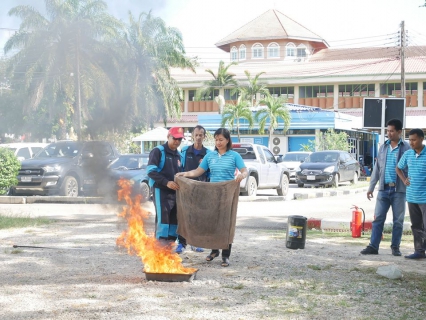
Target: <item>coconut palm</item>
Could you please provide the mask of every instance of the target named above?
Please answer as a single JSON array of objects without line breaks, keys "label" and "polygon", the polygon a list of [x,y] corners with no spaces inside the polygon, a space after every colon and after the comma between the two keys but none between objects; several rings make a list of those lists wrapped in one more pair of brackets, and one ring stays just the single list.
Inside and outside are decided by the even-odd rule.
[{"label": "coconut palm", "polygon": [[[83,120],[91,118],[89,100],[95,97],[107,108],[108,94],[113,88],[108,76],[99,64],[99,55],[107,51],[106,40],[116,38],[121,27],[120,22],[107,13],[107,6],[105,2],[100,0],[45,0],[46,16],[29,6],[16,6],[9,11],[9,15],[18,17],[22,19],[19,31],[8,40],[4,48],[5,53],[17,51],[10,59],[9,68],[15,75],[15,81],[21,81],[29,95],[25,106],[33,110],[37,109],[41,103],[48,101],[48,112],[51,117],[59,115],[65,118],[73,115],[74,123],[78,129],[78,138],[82,138],[81,128]],[[62,123],[66,123],[66,119],[62,119]]]},{"label": "coconut palm", "polygon": [[219,95],[215,97],[215,101],[219,104],[219,113],[222,113],[225,104],[224,93],[224,87],[237,87],[238,85],[237,81],[234,79],[235,75],[227,71],[232,66],[237,64],[236,62],[232,62],[225,66],[224,62],[220,60],[218,70],[216,75],[211,69],[204,70],[208,73],[212,75],[214,79],[205,81],[203,82],[203,86],[197,90],[196,99],[199,100],[205,96],[214,96],[215,90],[219,90]]},{"label": "coconut palm", "polygon": [[[188,68],[195,72],[196,61],[185,56],[185,52],[181,33],[175,28],[167,27],[163,20],[154,16],[150,13],[140,13],[137,19],[129,12],[129,23],[126,34],[126,77],[130,80],[129,91],[130,100],[128,105],[132,110],[133,115],[143,117],[146,122],[153,122],[161,116],[166,121],[169,116],[179,118],[181,110],[182,92],[170,73],[170,68]],[[148,115],[150,119],[146,119],[146,115]]]},{"label": "coconut palm", "polygon": [[248,101],[242,99],[238,99],[237,104],[227,104],[223,111],[221,125],[223,128],[226,124],[232,129],[234,126],[234,122],[237,130],[238,139],[240,142],[240,130],[239,132],[240,124],[240,119],[246,119],[249,124],[250,129],[253,125],[253,121],[252,112],[250,109],[250,105]]},{"label": "coconut palm", "polygon": [[[269,91],[266,86],[266,83],[260,81],[259,79],[261,75],[265,73],[266,72],[261,72],[257,74],[252,78],[250,72],[246,70],[244,72],[247,78],[248,84],[246,85],[241,85],[238,89],[239,92],[243,99],[246,99],[250,101],[252,107],[255,107],[254,101],[257,94],[268,95]],[[256,105],[260,104],[257,100]]]},{"label": "coconut palm", "polygon": [[273,97],[268,93],[265,97],[260,103],[260,104],[265,106],[257,111],[255,115],[255,119],[259,124],[259,132],[263,135],[266,125],[268,125],[269,137],[269,147],[271,147],[272,135],[274,131],[278,126],[278,119],[280,118],[284,121],[284,125],[283,132],[287,131],[290,125],[291,117],[290,113],[286,105],[286,99],[282,97]]}]

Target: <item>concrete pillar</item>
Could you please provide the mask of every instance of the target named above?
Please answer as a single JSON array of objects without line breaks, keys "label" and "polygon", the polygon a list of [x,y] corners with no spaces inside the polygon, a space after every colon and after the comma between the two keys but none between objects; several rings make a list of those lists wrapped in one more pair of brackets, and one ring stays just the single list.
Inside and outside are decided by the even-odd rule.
[{"label": "concrete pillar", "polygon": [[425,90],[423,81],[419,81],[418,84],[418,93],[417,91],[418,97],[418,106],[420,107],[424,107],[423,98],[424,100],[424,90]]},{"label": "concrete pillar", "polygon": [[338,110],[339,108],[339,91],[338,86],[339,86],[338,84],[334,84],[333,93],[334,94],[333,107],[334,110]]},{"label": "concrete pillar", "polygon": [[294,88],[294,104],[299,104],[299,85],[295,85]]},{"label": "concrete pillar", "polygon": [[375,97],[380,97],[380,84],[381,83],[377,82],[375,84]]},{"label": "concrete pillar", "polygon": [[187,113],[188,111],[188,107],[189,95],[189,91],[188,89],[184,89],[183,91],[184,95],[184,113]]}]

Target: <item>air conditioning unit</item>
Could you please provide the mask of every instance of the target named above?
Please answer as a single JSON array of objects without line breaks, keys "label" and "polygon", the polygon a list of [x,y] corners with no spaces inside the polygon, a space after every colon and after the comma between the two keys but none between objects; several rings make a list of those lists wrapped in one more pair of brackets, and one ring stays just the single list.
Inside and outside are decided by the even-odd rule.
[{"label": "air conditioning unit", "polygon": [[276,137],[273,139],[273,144],[276,146],[280,144],[281,140],[280,142],[280,138]]},{"label": "air conditioning unit", "polygon": [[275,155],[280,154],[280,148],[277,146],[273,147],[273,150],[272,150]]}]

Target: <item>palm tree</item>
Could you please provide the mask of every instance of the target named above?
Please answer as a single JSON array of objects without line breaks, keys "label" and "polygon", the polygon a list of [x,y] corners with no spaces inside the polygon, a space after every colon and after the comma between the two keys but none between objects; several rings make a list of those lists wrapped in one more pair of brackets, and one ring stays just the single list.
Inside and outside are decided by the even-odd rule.
[{"label": "palm tree", "polygon": [[126,43],[126,76],[129,80],[129,99],[128,106],[134,116],[142,117],[142,121],[150,123],[162,116],[165,122],[169,116],[179,118],[181,113],[180,104],[182,100],[182,92],[170,73],[170,68],[188,68],[195,72],[196,61],[185,56],[185,52],[181,33],[175,28],[167,27],[164,21],[160,18],[155,17],[150,13],[141,13],[137,19],[129,12],[129,23],[125,37]]},{"label": "palm tree", "polygon": [[[107,6],[105,2],[100,0],[63,0],[59,1],[45,0],[47,16],[43,15],[30,6],[16,6],[9,11],[9,15],[18,17],[22,19],[19,31],[8,40],[4,48],[5,54],[15,49],[17,53],[13,55],[9,62],[9,70],[19,75],[21,72],[24,76],[15,80],[22,81],[28,94],[28,101],[24,104],[33,110],[38,108],[41,103],[47,103],[49,116],[72,117],[78,129],[78,138],[82,139],[82,121],[91,118],[89,100],[94,97],[100,98],[105,109],[108,105],[108,93],[114,90],[108,76],[99,64],[99,56],[107,51],[106,40],[116,38],[121,27],[120,22],[107,13]],[[61,121],[66,124],[66,118]]]},{"label": "palm tree", "polygon": [[253,121],[252,112],[250,109],[249,102],[246,100],[238,99],[237,104],[227,104],[224,109],[222,116],[221,126],[223,127],[227,125],[232,129],[235,123],[237,130],[238,139],[240,142],[240,133],[239,129],[240,125],[240,119],[246,119],[249,124],[250,129],[253,125]]},{"label": "palm tree", "polygon": [[[268,95],[269,91],[266,86],[266,83],[261,82],[259,79],[260,76],[266,72],[261,72],[257,74],[252,79],[250,72],[246,70],[244,71],[248,81],[248,83],[249,84],[240,86],[238,89],[243,99],[248,99],[251,103],[251,107],[255,107],[254,102],[254,100],[257,94]],[[256,105],[260,104],[257,100]]]},{"label": "palm tree", "polygon": [[278,119],[280,118],[284,121],[284,125],[283,132],[287,131],[290,125],[291,117],[290,113],[288,109],[285,104],[286,103],[286,99],[282,97],[274,97],[269,94],[267,94],[264,99],[259,103],[266,106],[255,113],[255,119],[259,124],[259,131],[262,135],[269,119],[269,124],[268,128],[269,132],[269,147],[271,147],[272,135],[274,131],[278,126]]},{"label": "palm tree", "polygon": [[220,60],[218,70],[216,75],[211,69],[204,70],[213,76],[214,80],[208,80],[203,82],[203,86],[197,91],[196,98],[198,100],[205,96],[214,96],[216,90],[219,90],[219,95],[215,96],[215,100],[219,105],[219,113],[222,113],[225,104],[224,93],[224,87],[237,87],[238,85],[237,81],[234,79],[235,75],[227,71],[232,66],[237,64],[236,62],[232,62],[226,66],[224,62]]}]

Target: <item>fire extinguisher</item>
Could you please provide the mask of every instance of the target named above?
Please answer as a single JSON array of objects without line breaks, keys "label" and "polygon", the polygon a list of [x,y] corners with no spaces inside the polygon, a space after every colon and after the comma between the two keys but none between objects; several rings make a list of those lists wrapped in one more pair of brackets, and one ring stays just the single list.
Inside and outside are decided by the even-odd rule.
[{"label": "fire extinguisher", "polygon": [[359,208],[355,205],[350,209],[354,209],[352,212],[352,218],[351,225],[352,237],[354,238],[361,237],[361,231],[363,235],[364,230],[365,220],[365,213],[363,209]]}]

